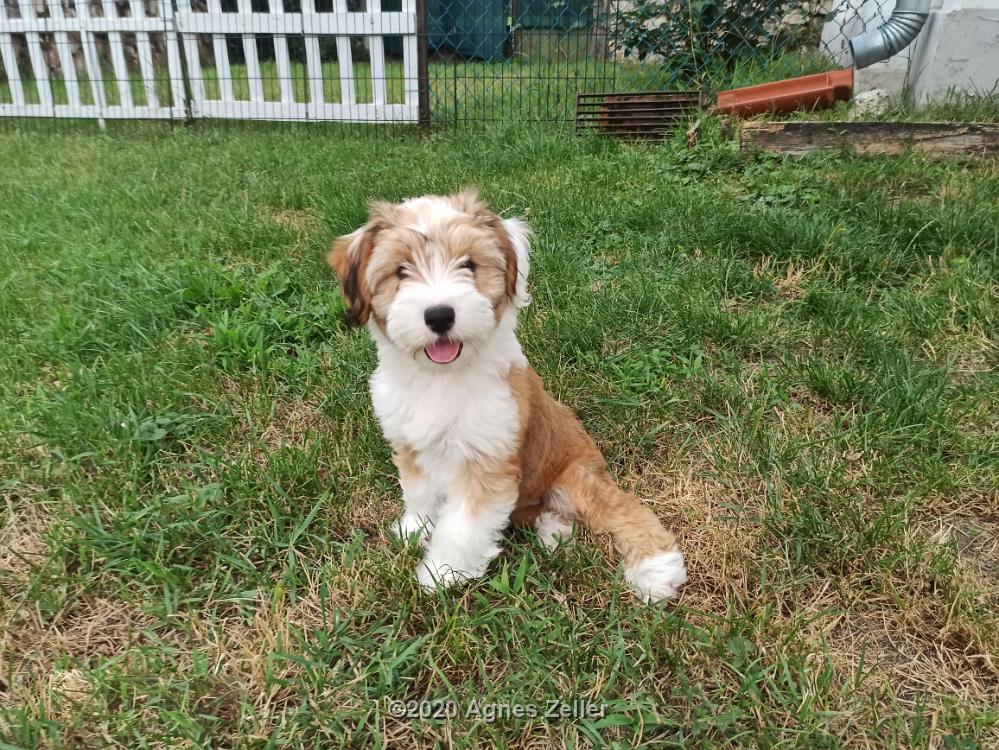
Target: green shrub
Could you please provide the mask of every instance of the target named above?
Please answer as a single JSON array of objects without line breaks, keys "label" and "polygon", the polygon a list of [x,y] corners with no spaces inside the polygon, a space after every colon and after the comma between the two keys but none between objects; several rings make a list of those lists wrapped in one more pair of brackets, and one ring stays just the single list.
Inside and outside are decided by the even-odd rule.
[{"label": "green shrub", "polygon": [[664,0],[634,0],[616,13],[611,24],[617,49],[627,56],[643,61],[650,57],[659,57],[676,77],[701,80],[714,71],[730,68],[740,61],[773,57],[800,48],[807,33],[814,30],[821,14],[803,0]]}]

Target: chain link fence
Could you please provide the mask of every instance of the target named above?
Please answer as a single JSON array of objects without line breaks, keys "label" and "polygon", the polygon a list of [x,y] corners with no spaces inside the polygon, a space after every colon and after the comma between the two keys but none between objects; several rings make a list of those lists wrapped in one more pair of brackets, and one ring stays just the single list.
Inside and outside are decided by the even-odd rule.
[{"label": "chain link fence", "polygon": [[[679,90],[709,91],[819,72],[850,64],[847,38],[882,23],[893,7],[893,0],[0,0],[0,114],[59,112],[60,101],[128,116],[125,101],[150,113],[154,102],[164,118],[227,117],[234,119],[335,120],[343,122],[415,122],[443,125],[502,121],[568,122],[578,93]],[[59,31],[81,16],[94,32]]]},{"label": "chain link fence", "polygon": [[515,119],[566,121],[572,117],[576,93],[681,90],[710,91],[826,71],[851,64],[847,38],[884,23],[895,0],[431,0],[430,31],[432,111],[436,120],[460,122]]}]

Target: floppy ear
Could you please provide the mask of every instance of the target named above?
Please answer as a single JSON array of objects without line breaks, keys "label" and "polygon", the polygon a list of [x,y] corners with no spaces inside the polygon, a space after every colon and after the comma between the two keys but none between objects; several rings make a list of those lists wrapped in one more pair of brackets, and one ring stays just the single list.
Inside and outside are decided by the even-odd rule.
[{"label": "floppy ear", "polygon": [[344,319],[348,326],[364,325],[369,318],[371,306],[370,290],[365,278],[367,266],[371,253],[377,228],[369,223],[352,233],[338,238],[333,243],[327,257],[327,262],[335,272],[341,284],[342,292],[347,304],[347,309],[344,314]]},{"label": "floppy ear", "polygon": [[528,273],[531,230],[526,223],[518,219],[503,219],[491,211],[485,201],[481,199],[476,188],[469,185],[451,197],[452,204],[459,210],[480,217],[496,234],[500,248],[504,254],[506,262],[505,292],[517,308],[527,307],[531,300],[526,287]]},{"label": "floppy ear", "polygon": [[396,205],[381,201],[371,201],[368,207],[368,222],[358,230],[334,240],[326,261],[332,268],[341,282],[342,291],[348,307],[344,315],[345,322],[350,326],[366,325],[371,312],[371,292],[366,280],[366,269],[372,253],[377,232],[394,220]]},{"label": "floppy ear", "polygon": [[516,308],[526,307],[532,300],[527,290],[527,279],[529,271],[529,259],[531,230],[526,223],[518,219],[502,219],[494,214],[491,224],[499,239],[499,245],[505,256],[506,262],[506,292]]}]

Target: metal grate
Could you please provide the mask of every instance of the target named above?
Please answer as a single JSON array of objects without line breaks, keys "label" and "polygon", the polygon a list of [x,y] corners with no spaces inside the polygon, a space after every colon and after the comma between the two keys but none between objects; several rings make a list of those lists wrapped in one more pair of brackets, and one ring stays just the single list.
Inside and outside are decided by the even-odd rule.
[{"label": "metal grate", "polygon": [[655,139],[664,137],[680,122],[707,104],[707,98],[702,92],[676,91],[659,92],[578,94],[576,100],[575,129],[577,133],[598,132],[629,139]]}]

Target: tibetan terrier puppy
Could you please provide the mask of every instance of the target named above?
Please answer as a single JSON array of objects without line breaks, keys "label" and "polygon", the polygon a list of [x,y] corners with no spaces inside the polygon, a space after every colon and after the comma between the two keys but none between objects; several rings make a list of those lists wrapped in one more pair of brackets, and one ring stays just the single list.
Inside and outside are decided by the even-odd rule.
[{"label": "tibetan terrier puppy", "polygon": [[523,221],[498,217],[471,190],[449,197],[425,196],[398,204],[372,203],[367,224],[334,242],[328,260],[343,286],[349,324],[366,325],[377,346],[378,365],[370,381],[374,411],[393,450],[404,498],[404,513],[394,527],[402,537],[419,536],[426,550],[416,576],[424,587],[444,586],[482,576],[500,550],[500,538],[508,524],[532,524],[543,542],[551,547],[570,534],[577,519],[595,531],[610,534],[624,560],[624,576],[642,600],[657,601],[672,597],[686,580],[684,561],[674,538],[648,507],[613,483],[599,449],[572,412],[546,392],[540,378],[528,364],[516,335],[517,311],[528,304],[529,228]]}]

